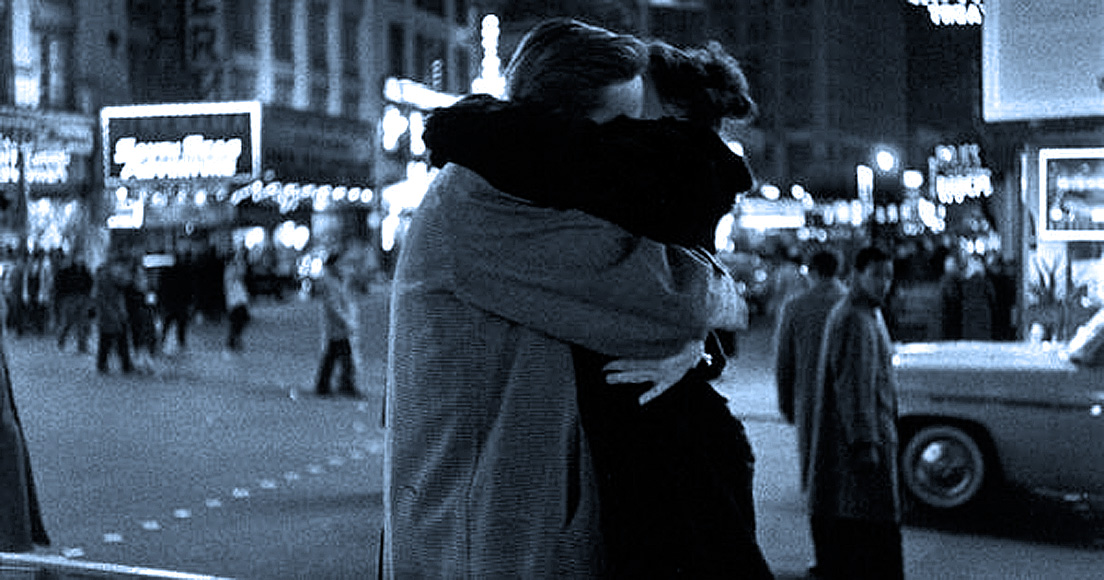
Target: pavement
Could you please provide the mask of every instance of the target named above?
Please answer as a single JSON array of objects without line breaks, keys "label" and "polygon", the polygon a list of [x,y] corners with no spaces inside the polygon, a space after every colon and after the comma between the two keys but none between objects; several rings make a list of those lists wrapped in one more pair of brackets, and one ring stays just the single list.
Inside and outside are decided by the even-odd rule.
[{"label": "pavement", "polygon": [[[280,303],[260,303],[255,310],[258,321],[253,333],[247,332],[248,357],[208,356],[194,359],[183,382],[197,389],[191,400],[231,379],[238,382],[233,395],[263,406],[267,417],[281,417],[278,423],[268,426],[273,436],[305,421],[331,424],[330,441],[292,440],[292,449],[279,449],[287,465],[263,465],[290,495],[296,487],[344,482],[378,503],[378,463],[352,464],[378,453],[378,441],[367,433],[375,413],[368,401],[350,407],[309,397],[309,379],[317,359],[317,304],[290,300]],[[779,416],[772,372],[772,326],[769,320],[757,319],[740,335],[737,356],[731,359],[715,387],[728,398],[731,412],[745,423],[757,457],[755,487],[759,541],[779,580],[802,578],[813,554],[798,478],[793,429]],[[982,529],[960,522],[905,527],[904,538],[907,570],[909,578],[1098,578],[1103,565],[1101,548],[1041,539],[1033,531],[1045,520],[1058,529],[1069,523],[1049,508],[1002,506],[1008,515],[993,516],[992,529]],[[88,550],[85,556],[72,560],[56,553],[0,554],[0,580],[11,578],[216,578],[173,571],[198,569],[194,566],[137,567],[142,547],[111,552],[119,545]],[[302,519],[321,518],[340,529],[348,541],[308,557],[360,561],[361,572],[340,577],[371,577],[362,571],[372,568],[378,542],[378,505],[352,519],[338,520],[338,514],[317,513],[318,503],[300,504]],[[375,393],[382,386],[387,333],[375,332],[364,347],[372,354],[366,377]],[[345,454],[346,467],[331,469],[333,480],[310,479],[307,463],[311,457],[332,457],[334,448]],[[366,324],[386,329],[386,287],[379,287],[366,307]],[[197,328],[198,351],[218,355],[222,332],[210,326]],[[31,366],[52,364],[50,358],[12,352],[12,365],[21,373],[46,372]],[[249,523],[243,520],[235,526],[252,526],[273,549],[276,520],[262,519]],[[52,471],[75,468],[64,458],[51,466],[45,458],[36,456],[36,477],[42,478]],[[231,479],[233,469],[211,474],[220,489],[234,489],[242,484]],[[179,549],[171,523],[158,533],[165,543]],[[299,462],[303,476],[296,483],[278,481]],[[53,419],[60,433],[70,430],[80,416]],[[219,409],[203,408],[208,424],[223,425]],[[225,433],[208,434],[226,445],[240,444]],[[291,527],[281,532],[288,536],[313,533],[308,529]],[[239,399],[211,398],[219,406],[233,406]],[[196,544],[190,550],[218,550],[217,544]],[[287,554],[281,565],[296,566],[295,554]],[[256,490],[254,495],[280,497],[276,491]],[[237,558],[261,558],[259,553],[234,554]],[[61,546],[75,545],[61,532]],[[39,420],[46,421],[47,408],[38,410]],[[49,570],[53,576],[35,575],[35,570]],[[307,405],[287,406],[298,397]],[[301,574],[283,577],[338,577]],[[96,380],[90,366],[83,373]],[[260,329],[279,328],[264,336]],[[248,571],[248,560],[236,564]],[[276,503],[282,511],[291,504]],[[257,472],[254,483],[267,473]],[[240,578],[259,576],[231,573]],[[163,519],[172,522],[172,510]]]}]

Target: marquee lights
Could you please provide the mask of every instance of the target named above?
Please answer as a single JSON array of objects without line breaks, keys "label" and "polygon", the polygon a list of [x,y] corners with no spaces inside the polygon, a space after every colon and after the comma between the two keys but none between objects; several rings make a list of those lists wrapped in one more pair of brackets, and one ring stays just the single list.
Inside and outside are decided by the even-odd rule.
[{"label": "marquee lights", "polygon": [[274,200],[283,214],[295,210],[303,201],[310,201],[315,209],[328,207],[328,203],[343,201],[350,203],[369,204],[373,198],[373,191],[368,188],[305,184],[255,181],[234,191],[230,197],[230,204],[238,205],[247,200],[258,203],[268,200]]},{"label": "marquee lights", "polygon": [[932,23],[936,25],[982,25],[985,10],[982,0],[909,0],[909,4],[927,8]]}]

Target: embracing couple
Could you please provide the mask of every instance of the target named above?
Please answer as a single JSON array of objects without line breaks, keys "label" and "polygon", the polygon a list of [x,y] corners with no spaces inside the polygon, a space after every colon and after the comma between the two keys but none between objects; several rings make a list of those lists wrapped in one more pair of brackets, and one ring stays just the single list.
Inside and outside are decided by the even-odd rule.
[{"label": "embracing couple", "polygon": [[745,76],[719,45],[686,51],[562,18],[540,24],[522,40],[507,70],[507,100],[475,95],[430,115],[424,135],[437,173],[404,238],[393,281],[386,417],[383,571],[386,578],[772,578],[756,540],[752,492],[753,454],[743,428],[711,385],[725,363],[715,332],[745,326],[747,313],[734,282],[711,255],[715,225],[753,181],[746,164],[717,135],[723,119],[748,120],[754,113]]}]

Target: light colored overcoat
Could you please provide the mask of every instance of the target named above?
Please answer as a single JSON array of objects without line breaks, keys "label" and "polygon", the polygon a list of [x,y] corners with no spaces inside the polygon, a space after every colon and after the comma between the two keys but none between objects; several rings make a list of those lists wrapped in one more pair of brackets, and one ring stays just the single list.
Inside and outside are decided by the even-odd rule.
[{"label": "light colored overcoat", "polygon": [[[880,309],[853,290],[832,309],[826,323],[819,360],[810,444],[810,464],[807,487],[811,515],[899,523],[901,517],[897,465],[898,450],[896,381],[892,361],[892,345]],[[868,445],[877,446],[880,460],[876,469],[865,471],[859,463],[859,450]]]},{"label": "light colored overcoat", "polygon": [[384,571],[387,578],[589,578],[601,574],[601,542],[597,526],[596,490],[586,438],[580,426],[570,343],[617,357],[669,357],[688,341],[705,337],[712,309],[736,296],[734,284],[710,258],[632,236],[613,225],[577,211],[540,208],[497,191],[475,173],[451,163],[434,179],[407,232],[393,282],[386,418]]},{"label": "light colored overcoat", "polygon": [[781,309],[775,335],[775,374],[780,410],[787,420],[795,425],[799,456],[801,481],[803,486],[808,473],[809,439],[812,425],[813,399],[818,369],[818,363],[825,322],[831,310],[845,294],[846,288],[837,278],[831,278],[820,281],[810,288],[788,300]]}]

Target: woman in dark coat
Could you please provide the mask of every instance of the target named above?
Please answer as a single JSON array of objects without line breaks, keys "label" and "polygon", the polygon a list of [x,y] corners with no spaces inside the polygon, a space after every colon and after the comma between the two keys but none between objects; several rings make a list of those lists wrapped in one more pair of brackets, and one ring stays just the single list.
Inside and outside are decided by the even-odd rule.
[{"label": "woman in dark coat", "polygon": [[35,545],[46,546],[50,543],[42,519],[34,483],[29,454],[14,399],[5,349],[0,339],[0,551],[15,552],[31,552]]},{"label": "woman in dark coat", "polygon": [[[472,168],[505,192],[551,207],[580,210],[659,242],[709,251],[718,220],[731,209],[737,194],[753,184],[745,161],[732,153],[714,131],[722,117],[748,117],[753,109],[740,69],[716,47],[691,54],[655,44],[649,69],[657,105],[682,117],[643,121],[622,117],[600,126],[571,124],[484,96],[470,97],[452,108],[438,111],[428,122],[426,137],[435,166],[453,162]],[[724,369],[723,355],[716,341],[710,339],[707,358],[652,402],[643,405],[640,398],[652,385],[609,385],[605,377],[612,358],[580,346],[572,347],[580,411],[598,477],[603,535],[610,578],[772,578],[756,540],[751,486],[753,455],[742,425],[728,412],[727,401],[708,384]]]}]

